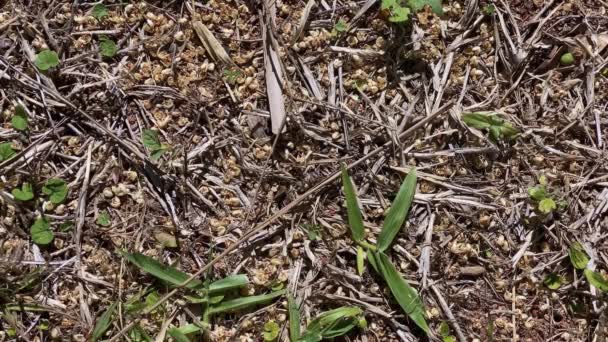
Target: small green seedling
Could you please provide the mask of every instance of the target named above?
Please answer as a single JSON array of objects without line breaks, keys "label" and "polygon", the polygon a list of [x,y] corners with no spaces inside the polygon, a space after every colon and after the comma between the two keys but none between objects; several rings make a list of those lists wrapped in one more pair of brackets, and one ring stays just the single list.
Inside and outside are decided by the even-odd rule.
[{"label": "small green seedling", "polygon": [[564,279],[560,276],[554,273],[550,273],[544,278],[543,283],[546,287],[552,290],[556,290],[560,288],[562,284],[563,280]]},{"label": "small green seedling", "polygon": [[144,146],[149,149],[151,154],[150,157],[153,160],[158,160],[164,153],[170,149],[170,146],[165,144],[161,144],[159,136],[157,131],[149,129],[144,129],[142,135],[142,141]]},{"label": "small green seedling", "polygon": [[416,291],[401,275],[385,253],[392,243],[406,219],[416,191],[416,171],[413,167],[403,182],[391,207],[388,211],[376,245],[372,245],[366,241],[363,220],[354,186],[345,166],[342,166],[342,180],[346,202],[348,220],[353,239],[357,245],[357,267],[359,272],[363,273],[363,261],[366,257],[372,267],[386,282],[396,300],[403,310],[425,333],[429,334],[430,330],[426,321],[424,304]]},{"label": "small green seedling", "polygon": [[547,215],[557,209],[557,205],[555,201],[547,191],[546,189],[547,181],[544,175],[539,178],[539,185],[528,189],[528,193],[532,201],[536,203],[538,211],[545,215]]},{"label": "small green seedling", "polygon": [[361,309],[357,307],[342,307],[321,313],[309,323],[306,329],[302,334],[300,331],[300,313],[296,303],[292,296],[288,296],[289,330],[290,341],[295,342],[318,342],[327,339],[332,339],[344,335],[357,326],[363,329],[367,328],[367,323]]},{"label": "small green seedling", "polygon": [[585,269],[584,274],[587,280],[591,285],[604,292],[608,292],[608,281],[601,273],[593,271],[589,269]]},{"label": "small green seedling", "polygon": [[608,292],[608,280],[600,273],[587,268],[590,261],[589,257],[585,251],[583,246],[578,242],[574,242],[570,247],[568,251],[569,256],[571,263],[575,269],[584,270],[583,273],[590,284],[601,291]]},{"label": "small green seedling", "polygon": [[22,184],[21,189],[16,188],[11,191],[11,193],[15,199],[24,202],[31,200],[34,198],[34,194],[32,185],[31,184],[26,182]]},{"label": "small green seedling", "polygon": [[118,48],[115,42],[106,36],[101,36],[100,38],[99,49],[100,53],[103,57],[107,57],[109,58],[113,57],[117,54],[118,50]]},{"label": "small green seedling", "polygon": [[44,217],[39,217],[41,218],[36,219],[34,223],[30,229],[32,240],[35,244],[44,246],[50,244],[54,238],[54,234],[50,229],[50,224],[48,220]]},{"label": "small green seedling", "polygon": [[[285,290],[275,291],[265,294],[253,296],[239,297],[237,290],[249,284],[249,278],[243,274],[234,275],[212,282],[195,279],[188,281],[191,277],[189,274],[182,272],[171,266],[165,265],[152,258],[139,253],[127,253],[121,251],[122,256],[137,267],[170,285],[176,287],[184,287],[196,294],[192,296],[186,294],[184,298],[192,304],[200,304],[203,312],[202,321],[195,324],[176,328],[178,332],[171,336],[187,335],[205,328],[209,322],[210,316],[220,314],[244,310],[259,305],[266,304],[279,297],[283,296],[286,292]],[[150,306],[140,313],[145,314],[153,310],[154,306]],[[234,299],[234,294],[238,295]]]},{"label": "small green seedling", "polygon": [[494,5],[492,4],[487,4],[489,5],[485,5],[482,9],[482,13],[483,13],[486,15],[491,15],[495,13],[496,11],[496,9]]},{"label": "small green seedling", "polygon": [[515,138],[519,132],[511,123],[507,122],[501,118],[495,113],[489,113],[476,112],[472,113],[463,113],[462,118],[466,125],[481,130],[488,130],[491,138],[494,142],[498,142],[500,140],[511,140]]},{"label": "small green seedling", "polygon": [[224,77],[225,81],[233,86],[236,82],[238,78],[242,77],[243,73],[239,70],[235,68],[233,69],[224,69],[223,72]]},{"label": "small green seedling", "polygon": [[7,142],[5,143],[0,143],[0,162],[2,162],[11,158],[16,154],[14,150],[12,149],[11,144],[12,143]]},{"label": "small green seedling", "polygon": [[91,11],[91,15],[94,17],[98,20],[100,20],[109,15],[108,10],[106,6],[104,4],[100,3],[94,6]]},{"label": "small green seedling", "polygon": [[111,225],[111,218],[108,212],[106,211],[101,211],[98,216],[96,222],[99,225],[105,227],[107,227]]},{"label": "small green seedling", "polygon": [[451,335],[449,326],[447,322],[444,321],[440,323],[439,329],[439,333],[443,342],[456,342],[456,340],[455,336]]},{"label": "small green seedling", "polygon": [[560,58],[560,63],[565,66],[569,66],[575,63],[575,59],[573,55],[574,54],[567,52],[569,53],[564,53]]},{"label": "small green seedling", "polygon": [[265,342],[272,342],[277,340],[280,333],[280,327],[274,320],[270,320],[264,324],[264,327],[263,338]]},{"label": "small green seedling", "polygon": [[402,5],[399,0],[382,0],[381,5],[381,10],[387,11],[391,14],[387,19],[391,22],[397,23],[401,23],[405,22],[409,20],[410,8]]},{"label": "small green seedling", "polygon": [[44,50],[37,54],[34,63],[41,71],[46,71],[54,67],[58,66],[60,62],[58,56],[56,52],[51,50]]},{"label": "small green seedling", "polygon": [[63,202],[67,198],[68,192],[68,188],[66,183],[61,179],[49,179],[42,188],[42,192],[47,195],[49,195],[49,199],[51,203],[55,204],[59,204]]},{"label": "small green seedling", "polygon": [[442,0],[407,0],[405,3],[401,0],[382,0],[381,5],[381,10],[389,13],[388,21],[396,23],[403,23],[408,21],[410,13],[419,11],[424,9],[425,6],[430,6],[433,12],[438,15],[443,15]]},{"label": "small green seedling", "polygon": [[11,124],[15,130],[23,131],[27,130],[28,126],[28,117],[23,106],[19,105],[18,104],[15,108],[15,112],[12,118],[11,119]]},{"label": "small green seedling", "polygon": [[332,28],[331,36],[335,37],[336,36],[340,33],[347,31],[348,27],[348,25],[344,20],[340,19],[335,24],[333,30]]},{"label": "small green seedling", "polygon": [[582,245],[578,242],[574,242],[570,247],[568,251],[569,257],[572,265],[577,269],[582,270],[586,268],[589,262],[589,258],[584,249]]}]

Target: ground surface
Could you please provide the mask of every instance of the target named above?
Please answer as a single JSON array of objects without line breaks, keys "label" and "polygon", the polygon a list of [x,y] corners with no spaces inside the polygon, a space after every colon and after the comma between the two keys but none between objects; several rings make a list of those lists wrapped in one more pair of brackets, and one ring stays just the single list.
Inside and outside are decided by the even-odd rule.
[{"label": "ground surface", "polygon": [[[355,330],[344,338],[354,341],[426,340],[390,297],[385,285],[370,272],[358,277],[340,181],[322,182],[339,171],[339,164],[360,161],[350,172],[357,187],[370,242],[375,240],[386,211],[407,171],[414,165],[418,171],[418,189],[412,211],[390,254],[399,271],[418,289],[426,305],[428,322],[437,339],[440,322],[449,321],[451,334],[465,340],[600,341],[605,297],[571,266],[567,251],[574,241],[582,243],[595,271],[607,273],[608,187],[606,156],[608,80],[606,76],[608,5],[602,1],[499,1],[493,13],[476,1],[446,1],[441,19],[426,8],[404,25],[390,24],[376,2],[319,1],[307,11],[303,1],[279,1],[266,7],[257,1],[193,1],[105,2],[109,14],[99,20],[90,15],[94,3],[62,1],[0,1],[0,142],[9,142],[19,158],[0,161],[0,305],[0,340],[85,340],[112,302],[123,302],[105,337],[114,336],[134,318],[125,314],[125,302],[155,287],[160,297],[169,291],[119,256],[118,249],[145,254],[194,274],[231,245],[235,251],[213,263],[206,276],[213,279],[244,272],[250,277],[249,294],[263,293],[279,284],[295,291],[304,319],[345,304],[365,308],[369,328]],[[238,314],[213,317],[209,338],[214,341],[260,341],[264,323],[272,319],[285,326],[285,299]],[[280,135],[272,134],[264,51],[279,51],[283,80],[281,89],[288,118]],[[167,326],[191,323],[196,317],[178,293],[138,324],[151,336],[163,339]],[[472,129],[462,121],[463,112],[496,111],[522,133],[516,139],[493,141],[486,131]],[[540,213],[527,190],[538,185],[542,175],[557,206],[550,214]],[[49,221],[55,240],[45,248],[33,244],[29,227],[42,212]],[[67,181],[70,193],[63,204],[51,205],[40,188],[52,177]],[[168,150],[155,162],[141,142],[144,129],[155,129]],[[226,50],[230,63],[216,46],[210,54],[192,26],[199,19]],[[60,65],[43,74],[32,63],[44,48],[59,52]],[[16,201],[10,192],[28,181],[42,200]],[[17,105],[27,108],[29,130],[17,131],[11,123]],[[105,37],[118,43],[115,57],[101,57],[98,47]],[[563,278],[560,289],[551,290],[542,282],[551,272]],[[291,203],[281,216],[242,241],[242,237]],[[571,66],[560,65],[560,56],[570,50],[575,58]],[[323,184],[316,193],[304,193],[318,184]]]}]

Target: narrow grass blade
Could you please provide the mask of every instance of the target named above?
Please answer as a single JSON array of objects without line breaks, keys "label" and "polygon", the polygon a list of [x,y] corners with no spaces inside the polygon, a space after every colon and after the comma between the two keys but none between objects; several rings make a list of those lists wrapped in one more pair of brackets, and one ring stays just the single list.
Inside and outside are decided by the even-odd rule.
[{"label": "narrow grass blade", "polygon": [[309,324],[307,329],[301,339],[303,341],[316,341],[322,339],[327,339],[332,338],[346,334],[350,330],[357,325],[358,320],[358,316],[362,314],[362,310],[357,307],[341,307],[336,309],[325,312],[318,316]]},{"label": "narrow grass blade", "polygon": [[267,303],[273,299],[281,296],[285,294],[287,290],[280,290],[268,294],[255,296],[246,297],[225,301],[216,306],[211,307],[209,310],[209,315],[226,312],[231,312],[239,310],[258,305]]},{"label": "narrow grass blade", "polygon": [[101,338],[110,326],[112,322],[111,320],[114,312],[117,305],[117,301],[108,308],[106,312],[104,312],[97,322],[91,335],[91,340],[96,341]]},{"label": "narrow grass blade", "polygon": [[220,294],[230,290],[239,288],[244,286],[248,284],[249,280],[247,276],[243,274],[239,274],[235,275],[232,275],[228,277],[218,280],[214,282],[209,285],[209,294],[211,295]]},{"label": "narrow grass blade", "polygon": [[387,214],[383,227],[378,239],[378,251],[383,252],[388,248],[399,231],[404,222],[413,201],[416,189],[416,184],[417,178],[416,173],[416,169],[412,168],[403,182],[397,195]]},{"label": "narrow grass blade", "polygon": [[414,288],[413,288],[404,280],[385,254],[380,252],[381,253],[376,253],[376,260],[381,271],[383,277],[387,283],[393,295],[403,310],[425,333],[429,334],[429,328],[425,319],[425,311],[424,304]]},{"label": "narrow grass blade", "polygon": [[167,330],[168,334],[177,342],[191,342],[189,338],[177,328],[171,328]]},{"label": "narrow grass blade", "polygon": [[462,113],[462,118],[466,125],[478,129],[482,129],[489,128],[492,124],[490,115],[479,113]]},{"label": "narrow grass blade", "polygon": [[[133,254],[122,252],[123,256],[128,260],[146,272],[158,278],[168,282],[174,285],[180,285],[189,279],[190,275],[180,271],[170,266],[165,265],[152,258],[139,253],[131,253]],[[194,279],[184,286],[195,290],[202,290],[204,287],[203,283],[198,279]]]},{"label": "narrow grass blade", "polygon": [[343,164],[341,173],[342,175],[342,180],[346,201],[349,225],[351,229],[352,234],[355,241],[361,241],[364,236],[364,227],[362,215],[358,203],[357,198],[353,184],[351,179],[345,166]]},{"label": "narrow grass blade", "polygon": [[358,246],[357,249],[357,271],[359,276],[361,276],[363,274],[364,270],[364,263],[366,255],[366,253],[361,246]]},{"label": "narrow grass blade", "polygon": [[292,295],[288,295],[288,302],[289,324],[289,334],[291,342],[297,342],[300,337],[300,312],[297,304],[295,300]]}]

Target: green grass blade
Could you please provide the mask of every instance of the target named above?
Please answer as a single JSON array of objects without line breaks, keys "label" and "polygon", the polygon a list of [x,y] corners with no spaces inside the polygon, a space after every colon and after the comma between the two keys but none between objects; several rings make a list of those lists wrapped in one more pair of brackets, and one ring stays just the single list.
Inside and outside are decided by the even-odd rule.
[{"label": "green grass blade", "polygon": [[363,311],[357,307],[341,307],[323,313],[316,317],[309,325],[301,340],[306,341],[313,341],[325,338],[331,338],[343,335],[355,326],[357,325],[358,317]]},{"label": "green grass blade", "polygon": [[232,275],[214,282],[209,285],[209,294],[211,295],[220,294],[230,290],[240,288],[248,284],[249,280],[247,276],[243,274],[238,274],[236,275]]},{"label": "green grass blade", "polygon": [[189,338],[177,328],[171,328],[167,330],[168,334],[177,342],[191,342]]},{"label": "green grass blade", "polygon": [[117,301],[108,308],[106,312],[104,312],[97,322],[91,335],[91,340],[96,341],[101,338],[110,326],[112,322],[111,320],[114,312],[117,305]]},{"label": "green grass blade", "polygon": [[404,311],[425,333],[429,334],[429,328],[425,319],[425,311],[424,304],[414,288],[412,287],[405,281],[385,254],[380,252],[381,253],[376,253],[376,260],[381,271],[381,274],[387,283],[394,297]]},{"label": "green grass blade", "polygon": [[416,173],[416,169],[412,168],[403,182],[397,195],[387,214],[383,227],[378,239],[378,251],[383,252],[389,247],[403,224],[413,201],[416,190],[416,184],[417,178]]},{"label": "green grass blade", "polygon": [[225,301],[216,306],[211,307],[209,310],[209,315],[226,312],[231,312],[239,310],[258,305],[267,303],[273,299],[281,296],[285,294],[287,290],[280,290],[268,294],[246,297]]},{"label": "green grass blade", "polygon": [[291,294],[288,297],[288,302],[289,324],[289,334],[291,342],[297,342],[300,337],[300,312],[296,301]]},{"label": "green grass blade", "polygon": [[[122,252],[123,256],[129,261],[151,275],[175,285],[180,285],[189,279],[191,275],[180,271],[170,266],[165,265],[152,258],[139,253],[130,253]],[[195,290],[202,290],[204,287],[203,283],[198,279],[194,279],[184,286]]]},{"label": "green grass blade", "polygon": [[361,246],[357,246],[357,271],[359,276],[361,276],[363,274],[364,270],[364,263],[366,255],[366,253],[362,247]]},{"label": "green grass blade", "polygon": [[357,196],[351,179],[345,166],[343,164],[341,174],[342,176],[342,180],[346,201],[349,225],[351,229],[354,241],[361,241],[364,236],[364,227],[362,215],[360,209],[358,205]]},{"label": "green grass blade", "polygon": [[462,113],[462,119],[466,125],[478,129],[483,129],[488,128],[492,125],[491,116],[486,114],[478,113]]}]

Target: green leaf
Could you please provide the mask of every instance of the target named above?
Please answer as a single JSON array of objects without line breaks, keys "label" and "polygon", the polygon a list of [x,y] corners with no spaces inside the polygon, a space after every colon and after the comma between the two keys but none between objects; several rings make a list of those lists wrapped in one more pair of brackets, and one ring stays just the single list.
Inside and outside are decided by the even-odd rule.
[{"label": "green leaf", "polygon": [[501,137],[501,126],[490,126],[489,130],[491,139],[495,142],[499,141]]},{"label": "green leaf", "polygon": [[228,312],[232,312],[247,308],[258,305],[267,303],[273,299],[281,296],[285,294],[287,290],[280,290],[268,294],[246,297],[239,298],[222,302],[216,306],[212,306],[209,310],[209,315],[214,314]]},{"label": "green leaf", "polygon": [[565,66],[567,66],[572,65],[575,61],[574,55],[573,54],[568,52],[569,53],[564,53],[560,58],[560,63]]},{"label": "green leaf", "polygon": [[100,49],[100,54],[105,57],[114,57],[118,51],[118,47],[114,41],[106,37],[105,38],[101,37],[99,45]]},{"label": "green leaf", "polygon": [[492,4],[488,4],[482,8],[482,12],[486,15],[491,15],[495,13],[496,9],[494,5]]},{"label": "green leaf", "polygon": [[99,20],[107,16],[108,16],[108,12],[107,8],[104,4],[100,3],[94,6],[91,12],[91,15],[97,19]]},{"label": "green leaf", "polygon": [[341,307],[323,313],[316,317],[308,326],[306,332],[301,336],[301,341],[319,341],[322,339],[329,339],[346,334],[349,331],[353,328],[358,325],[359,317],[362,313],[361,309],[357,307]]},{"label": "green leaf", "polygon": [[54,234],[50,229],[50,223],[46,218],[42,217],[35,220],[34,224],[30,227],[30,233],[32,237],[33,242],[38,245],[47,245],[52,242],[54,238]]},{"label": "green leaf", "polygon": [[443,15],[442,1],[440,0],[408,0],[408,6],[414,11],[419,11],[423,9],[426,5],[430,6],[433,12],[438,15]]},{"label": "green leaf", "polygon": [[[122,252],[121,254],[129,261],[146,272],[158,278],[168,282],[174,285],[180,285],[190,278],[188,274],[180,271],[170,266],[165,265],[152,258],[139,253],[131,253]],[[203,284],[199,279],[194,279],[184,286],[190,289],[199,290],[204,288]]]},{"label": "green leaf", "polygon": [[456,340],[454,336],[450,335],[450,331],[449,326],[447,322],[444,321],[440,323],[439,329],[439,333],[441,337],[443,342],[455,342]]},{"label": "green leaf", "polygon": [[195,334],[200,333],[202,329],[203,330],[208,328],[208,326],[206,323],[198,321],[197,324],[187,324],[174,329],[184,335]]},{"label": "green leaf", "polygon": [[264,330],[263,335],[264,341],[270,342],[274,341],[278,338],[280,331],[280,327],[275,321],[271,320],[264,324]]},{"label": "green leaf", "polygon": [[97,321],[91,336],[91,341],[96,341],[101,338],[110,326],[112,321],[111,320],[118,302],[114,302],[102,315]]},{"label": "green leaf", "polygon": [[417,178],[416,173],[416,169],[412,168],[403,182],[397,195],[393,203],[390,208],[384,221],[383,228],[378,238],[378,251],[383,252],[389,247],[401,228],[407,216],[415,195]]},{"label": "green leaf", "polygon": [[23,183],[21,189],[16,188],[11,191],[12,194],[15,199],[21,201],[28,201],[34,198],[34,195],[32,185],[29,183]]},{"label": "green leaf", "polygon": [[535,201],[540,201],[544,199],[547,195],[545,187],[541,185],[538,185],[533,188],[528,188],[528,193],[531,199]]},{"label": "green leaf", "polygon": [[389,9],[396,6],[400,6],[397,4],[397,0],[382,0],[381,5],[381,9]]},{"label": "green leaf", "polygon": [[190,339],[177,328],[174,327],[167,330],[168,334],[177,342],[191,342]]},{"label": "green leaf", "polygon": [[589,258],[585,252],[583,246],[578,242],[574,242],[570,247],[568,252],[569,254],[570,260],[573,266],[577,269],[585,269],[589,262]]},{"label": "green leaf", "polygon": [[450,331],[448,323],[444,321],[442,321],[439,327],[439,333],[441,337],[444,337],[449,335]]},{"label": "green leaf", "polygon": [[545,278],[542,283],[548,288],[552,290],[556,290],[560,288],[562,283],[562,278],[558,275],[554,273],[549,273]]},{"label": "green leaf", "polygon": [[162,147],[158,133],[156,130],[146,129],[144,129],[142,135],[142,139],[143,145],[147,148],[152,151],[161,149]]},{"label": "green leaf", "polygon": [[150,158],[155,161],[159,160],[163,154],[167,151],[167,149],[163,147],[163,148],[156,149],[151,151],[151,153]]},{"label": "green leaf", "polygon": [[338,32],[344,32],[348,29],[348,25],[347,24],[344,20],[341,19],[335,24],[334,29]]},{"label": "green leaf", "polygon": [[49,179],[43,187],[42,190],[43,193],[50,196],[49,199],[53,204],[59,204],[63,202],[66,198],[68,193],[68,188],[64,180],[58,179]]},{"label": "green leaf", "polygon": [[129,330],[128,335],[129,339],[133,342],[150,342],[153,340],[152,339],[140,325],[136,324],[133,328]]},{"label": "green leaf", "polygon": [[45,71],[50,69],[59,65],[59,57],[55,51],[48,50],[44,50],[37,54],[34,63],[40,70]]},{"label": "green leaf", "polygon": [[97,224],[101,226],[107,227],[111,225],[111,220],[110,216],[106,210],[100,212],[96,221]]},{"label": "green leaf", "polygon": [[248,284],[250,279],[244,274],[239,274],[235,275],[232,275],[222,279],[216,281],[210,284],[208,290],[210,295],[221,294],[225,293],[227,291],[240,288]]},{"label": "green leaf", "polygon": [[288,296],[288,303],[289,325],[289,334],[291,342],[297,342],[301,335],[300,330],[300,312],[296,301],[290,293]]},{"label": "green leaf", "polygon": [[403,310],[425,333],[429,334],[430,331],[425,319],[425,309],[422,301],[414,288],[413,288],[404,280],[385,254],[380,252],[375,254],[381,274],[387,283],[393,295]]},{"label": "green leaf", "polygon": [[511,123],[504,123],[500,128],[500,135],[506,139],[510,140],[514,138],[519,134],[519,130],[518,129],[513,127]]},{"label": "green leaf", "polygon": [[361,241],[364,237],[364,227],[362,215],[360,209],[358,205],[357,196],[351,179],[345,166],[342,164],[342,171],[341,171],[343,187],[346,200],[348,219],[349,225],[351,229],[352,234],[355,241]]},{"label": "green leaf", "polygon": [[557,208],[557,206],[555,202],[552,198],[544,198],[539,202],[538,207],[539,211],[545,214],[549,214],[550,213]]},{"label": "green leaf", "polygon": [[478,129],[484,129],[488,128],[492,126],[491,119],[491,115],[480,113],[463,113],[462,116],[464,123],[468,126]]},{"label": "green leaf", "polygon": [[398,6],[400,7],[394,7],[390,10],[392,15],[387,19],[391,22],[399,23],[408,21],[410,12],[410,9],[406,7],[402,7]]},{"label": "green leaf", "polygon": [[608,292],[608,281],[599,272],[595,272],[589,269],[585,269],[584,274],[587,279],[589,283],[598,289],[605,292]]},{"label": "green leaf", "polygon": [[359,276],[361,276],[363,274],[364,270],[364,264],[366,253],[361,246],[357,246],[357,271]]},{"label": "green leaf", "polygon": [[27,130],[28,126],[28,118],[27,114],[24,109],[21,105],[17,105],[15,108],[15,113],[11,119],[11,123],[14,129],[21,131],[23,131]]},{"label": "green leaf", "polygon": [[0,162],[7,160],[11,158],[15,155],[15,151],[11,148],[11,143],[7,142],[5,143],[0,143]]}]

